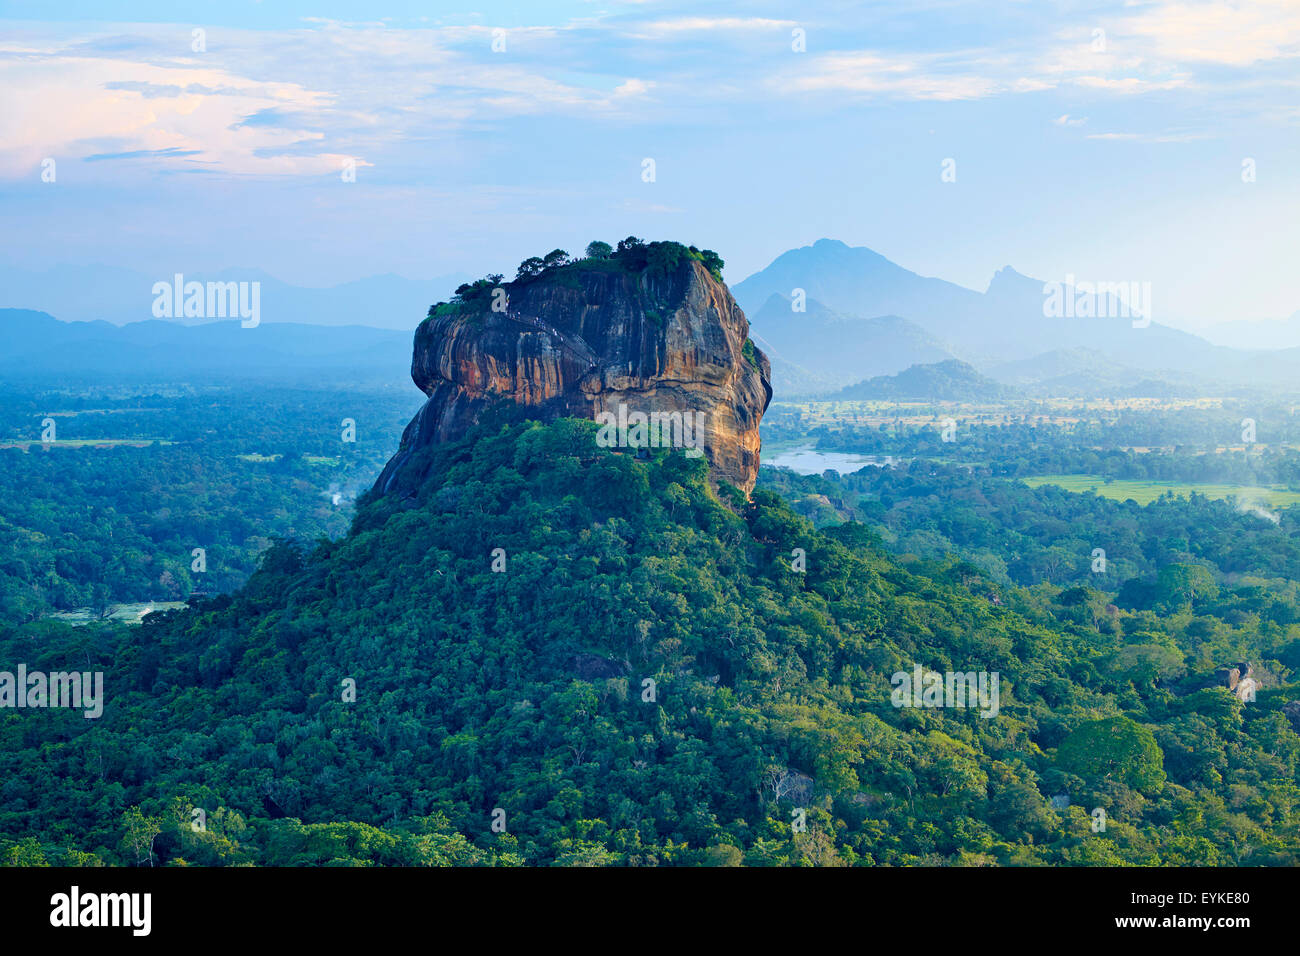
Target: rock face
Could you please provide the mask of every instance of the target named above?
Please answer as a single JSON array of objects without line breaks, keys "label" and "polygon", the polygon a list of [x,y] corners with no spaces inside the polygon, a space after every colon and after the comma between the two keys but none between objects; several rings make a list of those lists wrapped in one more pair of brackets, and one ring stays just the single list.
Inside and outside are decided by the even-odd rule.
[{"label": "rock face", "polygon": [[[725,285],[715,279],[699,260],[686,258],[671,269],[629,271],[615,262],[585,260],[523,282],[505,283],[505,311],[493,311],[491,297],[442,307],[417,329],[411,375],[428,399],[403,434],[401,447],[378,479],[376,489],[386,493],[421,476],[410,474],[419,448],[460,438],[489,409],[506,402],[524,408],[528,417],[547,420],[570,415],[606,422],[621,416],[635,426],[637,413],[666,420],[675,412],[702,425],[702,447],[713,476],[751,492],[759,466],[759,422],[772,396],[770,361],[748,340],[748,321]],[[686,448],[700,447],[687,430]],[[665,434],[660,443],[678,445],[678,440]]]}]

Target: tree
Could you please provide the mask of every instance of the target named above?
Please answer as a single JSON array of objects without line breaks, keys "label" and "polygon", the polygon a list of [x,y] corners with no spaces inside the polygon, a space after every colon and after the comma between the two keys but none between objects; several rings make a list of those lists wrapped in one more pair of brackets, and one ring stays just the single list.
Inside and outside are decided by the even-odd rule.
[{"label": "tree", "polygon": [[1212,598],[1217,595],[1218,589],[1209,570],[1201,565],[1185,564],[1170,564],[1158,571],[1157,588],[1158,598],[1172,606],[1183,606],[1192,604],[1201,598]]},{"label": "tree", "polygon": [[1159,644],[1134,644],[1120,648],[1110,662],[1110,669],[1119,677],[1143,686],[1152,686],[1158,681],[1180,676],[1186,671],[1183,655],[1176,650]]},{"label": "tree", "polygon": [[717,279],[721,282],[722,276],[722,271],[726,262],[715,252],[707,249],[701,251],[701,260],[706,269]]},{"label": "tree", "polygon": [[1017,842],[1042,838],[1050,832],[1055,820],[1045,801],[1023,767],[1019,768],[994,760],[990,774],[989,788],[988,821],[998,832]]},{"label": "tree", "polygon": [[837,852],[834,835],[819,825],[812,825],[804,832],[792,835],[799,865],[813,867],[845,867],[847,863]]},{"label": "tree", "polygon": [[702,865],[713,867],[738,867],[744,864],[744,853],[735,845],[719,843],[708,847],[702,854]]},{"label": "tree", "polygon": [[19,867],[47,867],[51,865],[48,860],[43,849],[35,837],[28,836],[6,847],[2,858],[6,866]]},{"label": "tree", "polygon": [[1164,787],[1163,753],[1150,730],[1129,718],[1122,716],[1083,723],[1060,744],[1057,755],[1057,766],[1088,781],[1115,780],[1144,793],[1158,792]]},{"label": "tree", "polygon": [[557,248],[546,254],[543,260],[544,267],[549,268],[558,267],[568,264],[570,260],[568,253],[564,250]]},{"label": "tree", "polygon": [[517,269],[516,281],[522,280],[534,277],[538,275],[546,268],[546,264],[544,260],[538,257],[531,257],[522,261]]},{"label": "tree", "polygon": [[585,251],[587,257],[593,259],[606,259],[610,258],[614,250],[608,243],[597,240],[588,244]]},{"label": "tree", "polygon": [[688,256],[688,250],[679,243],[671,242],[655,242],[648,247],[647,254],[648,267],[652,276],[667,278],[676,270],[682,260]]},{"label": "tree", "polygon": [[147,859],[150,866],[154,864],[154,843],[163,830],[163,820],[159,817],[146,817],[138,807],[132,807],[121,814],[125,832],[122,842],[136,857],[136,862],[140,863]]}]

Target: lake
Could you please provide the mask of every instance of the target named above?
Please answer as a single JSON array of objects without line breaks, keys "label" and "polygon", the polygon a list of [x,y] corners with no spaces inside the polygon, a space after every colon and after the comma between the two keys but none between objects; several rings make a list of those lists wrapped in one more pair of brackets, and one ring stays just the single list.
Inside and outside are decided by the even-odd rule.
[{"label": "lake", "polygon": [[788,468],[800,474],[820,474],[829,468],[845,474],[855,472],[866,466],[882,467],[897,464],[893,456],[863,455],[817,451],[811,445],[784,450],[770,457],[762,458],[762,464]]}]

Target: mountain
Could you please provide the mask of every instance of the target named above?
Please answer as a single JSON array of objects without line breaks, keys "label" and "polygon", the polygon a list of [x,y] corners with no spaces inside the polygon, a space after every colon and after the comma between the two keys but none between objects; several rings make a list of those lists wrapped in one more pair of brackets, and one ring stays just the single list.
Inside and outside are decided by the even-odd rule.
[{"label": "mountain", "polygon": [[[1044,615],[992,605],[972,565],[923,570],[893,560],[863,525],[817,530],[771,492],[719,497],[701,460],[666,454],[645,461],[598,447],[593,422],[568,419],[471,429],[460,439],[429,447],[426,480],[409,496],[367,494],[345,538],[273,545],[244,589],[94,634],[48,623],[0,631],[0,654],[24,661],[37,637],[48,668],[75,661],[103,674],[102,717],[55,709],[35,710],[0,750],[0,772],[32,786],[0,808],[0,852],[43,860],[130,865],[145,857],[122,834],[149,828],[148,859],[162,865],[742,865],[1149,863],[1168,819],[1123,818],[1142,840],[1086,841],[1079,820],[1053,816],[1046,798],[1067,788],[1088,808],[1096,792],[1170,800],[1155,748],[1108,748],[1104,769],[1069,757],[1070,746],[1086,742],[1098,712],[1114,716],[1134,692],[1080,668],[1098,637]],[[923,711],[890,703],[898,678],[916,668],[1000,674],[1001,695]],[[208,807],[206,830],[190,828],[194,806]],[[807,554],[806,572],[790,570],[795,549]],[[802,807],[807,831],[790,827]]]},{"label": "mountain", "polygon": [[[1294,768],[1297,750],[1278,687],[1246,706],[1221,687],[1176,696],[1150,677],[1150,647],[1206,657],[1182,621],[1218,621],[1182,605],[1170,624],[1150,610],[1118,618],[1169,642],[1135,644],[1113,624],[1103,591],[997,583],[957,549],[938,560],[893,557],[863,523],[817,529],[773,492],[757,488],[749,500],[712,485],[703,460],[663,454],[646,460],[600,448],[590,420],[474,425],[461,438],[428,447],[425,480],[408,495],[366,494],[345,537],[273,544],[243,589],[147,616],[141,625],[71,628],[50,620],[0,628],[1,657],[103,673],[100,716],[52,706],[6,716],[0,766],[10,796],[0,808],[0,855],[34,864],[201,866],[678,866],[1296,865],[1295,826],[1268,802],[1249,813],[1194,814],[1244,793],[1273,797],[1258,769]],[[1034,509],[1006,523],[1030,540],[1087,534],[1123,506],[1096,498],[1063,523],[1044,490],[963,488],[963,474],[934,463],[899,474],[897,502],[936,500],[930,525],[948,535],[999,534],[984,515]],[[1090,832],[1091,808],[1106,806],[1113,822],[1105,839]],[[1249,589],[1202,606],[1240,610]],[[1294,659],[1296,642],[1283,633],[1270,644]],[[204,830],[190,826],[197,807],[207,808]],[[1205,773],[1207,752],[1225,772]],[[1156,542],[1163,525],[1141,524]]]},{"label": "mountain", "polygon": [[[980,365],[1025,358],[1057,349],[1086,348],[1101,352],[1122,364],[1143,369],[1165,368],[1211,370],[1223,366],[1226,351],[1192,335],[1152,322],[1140,328],[1144,320],[1125,311],[1149,309],[1150,298],[1138,283],[1131,298],[1099,286],[1049,287],[1008,267],[998,271],[983,294],[937,278],[923,277],[866,248],[853,248],[838,240],[822,239],[815,244],[786,252],[735,287],[736,298],[746,310],[762,311],[774,295],[792,297],[796,288],[839,316],[863,318],[884,315],[900,316],[918,326],[952,356]],[[831,347],[816,364],[800,362],[812,372],[828,374],[832,363],[838,367],[855,357],[865,362],[870,354],[870,343],[849,354],[830,357]],[[1099,317],[1081,317],[1087,308]]]},{"label": "mountain", "polygon": [[759,465],[759,424],[771,398],[770,364],[749,339],[748,322],[723,282],[692,249],[676,243],[652,243],[620,250],[606,258],[586,258],[555,266],[508,283],[483,279],[451,301],[434,306],[416,332],[411,376],[429,398],[408,427],[399,451],[376,484],[385,491],[410,490],[423,482],[427,447],[457,438],[499,406],[540,419],[610,416],[610,439],[634,447],[676,446],[706,457],[715,475],[747,491],[753,489]]},{"label": "mountain", "polygon": [[1119,365],[1102,353],[1090,349],[1074,348],[1056,350],[1032,357],[994,365],[985,369],[991,377],[1035,395],[1046,396],[1103,398],[1136,397],[1170,398],[1194,396],[1215,390],[1215,385],[1201,376],[1191,381],[1187,373],[1168,372],[1160,374]]},{"label": "mountain", "polygon": [[[21,621],[0,625],[0,660],[33,663],[34,674],[0,672],[4,707],[40,700],[0,719],[0,858],[19,865],[210,866],[1122,865],[1296,865],[1298,844],[1283,784],[1298,762],[1287,687],[1262,687],[1256,703],[1203,683],[1216,646],[1267,648],[1269,668],[1298,657],[1293,604],[1259,586],[1221,588],[1202,564],[1165,564],[1151,585],[1131,576],[1117,596],[1088,587],[1016,586],[994,545],[1017,539],[1085,566],[1098,528],[1120,521],[1152,566],[1197,520],[1081,495],[1061,521],[1057,494],[937,461],[878,471],[898,494],[863,493],[877,477],[776,476],[830,503],[826,490],[877,523],[816,528],[767,487],[743,491],[711,479],[726,457],[620,453],[569,386],[578,381],[602,408],[615,398],[670,401],[733,422],[763,414],[765,361],[715,269],[683,247],[661,243],[617,257],[556,266],[515,284],[485,279],[432,310],[417,334],[411,373],[430,399],[342,538],[275,539],[242,589],[147,615],[137,626]],[[900,395],[986,384],[969,366],[951,360],[890,377]],[[891,555],[881,541],[888,516],[911,516],[939,556]],[[10,340],[30,350],[43,334],[84,335],[22,315]],[[57,704],[53,691],[83,667],[103,689]],[[1194,689],[1175,696],[1162,676],[1182,675],[1185,652]],[[155,512],[146,480],[123,488]],[[1098,809],[1112,813],[1107,836],[1089,827]],[[54,456],[10,450],[54,469]],[[32,569],[9,559],[14,581]]]},{"label": "mountain", "polygon": [[868,248],[852,248],[839,240],[822,239],[811,246],[785,252],[763,270],[735,285],[736,300],[748,311],[760,309],[773,294],[791,297],[794,289],[803,289],[808,297],[841,315],[858,317],[897,315],[922,324],[931,334],[940,335],[961,323],[961,317],[977,309],[982,298],[978,293],[939,279],[922,277],[901,267]]},{"label": "mountain", "polygon": [[843,384],[843,379],[823,372],[813,372],[804,367],[772,356],[764,339],[751,330],[751,336],[757,344],[763,347],[769,359],[772,371],[772,384],[774,396],[783,399],[818,396],[835,390]]},{"label": "mountain", "polygon": [[1284,319],[1257,321],[1238,320],[1211,325],[1203,331],[1203,337],[1218,345],[1238,349],[1276,350],[1300,347],[1300,309]]},{"label": "mountain", "polygon": [[1114,371],[1115,365],[1104,354],[1094,350],[1079,348],[1053,350],[1030,357],[992,364],[984,370],[991,376],[1006,383],[1018,386],[1031,385],[1044,381],[1082,373],[1099,375]]},{"label": "mountain", "polygon": [[[912,365],[936,362],[952,357],[950,349],[915,323],[894,314],[863,319],[836,313],[814,298],[806,299],[804,312],[796,312],[789,296],[774,292],[751,318],[751,334],[774,361],[774,390],[780,395],[825,391],[873,376],[893,373]],[[803,377],[782,373],[777,359],[798,370]],[[830,387],[809,388],[807,383],[819,380]]]},{"label": "mountain", "polygon": [[[256,269],[230,269],[217,273],[183,273],[185,282],[259,282],[261,322],[272,324],[291,323],[326,326],[355,325],[410,331],[427,307],[470,277],[456,273],[425,280],[412,280],[393,275],[369,277],[328,288],[310,288],[291,285]],[[120,325],[154,319],[154,283],[174,283],[174,274],[150,275],[114,267],[62,265],[43,272],[31,272],[0,265],[0,307],[42,310],[68,321],[104,321]],[[179,314],[172,320],[182,324],[195,324],[215,320],[211,318],[185,318]]]},{"label": "mountain", "polygon": [[63,322],[44,312],[0,308],[0,372],[7,381],[48,381],[52,379],[126,379],[155,381],[204,375],[244,378],[275,378],[317,376],[324,370],[343,377],[391,379],[410,359],[410,333],[357,326],[323,327],[287,323],[269,324],[244,329],[238,321],[220,321],[192,327],[156,319],[119,326],[104,322]]},{"label": "mountain", "polygon": [[896,375],[875,377],[844,389],[828,398],[837,401],[883,400],[900,401],[944,401],[969,402],[1002,400],[1016,396],[1018,391],[981,374],[971,366],[958,360],[948,360],[939,363],[914,366]]}]

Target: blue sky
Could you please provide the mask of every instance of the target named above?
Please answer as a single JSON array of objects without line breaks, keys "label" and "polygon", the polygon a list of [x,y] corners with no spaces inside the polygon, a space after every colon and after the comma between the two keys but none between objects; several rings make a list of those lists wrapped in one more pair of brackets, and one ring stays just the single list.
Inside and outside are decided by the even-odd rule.
[{"label": "blue sky", "polygon": [[[248,268],[306,285],[326,285],[374,274],[511,273],[520,259],[558,246],[577,252],[592,238],[673,238],[718,250],[734,283],[788,249],[826,236],[870,247],[908,268],[982,290],[1004,264],[1035,277],[1151,281],[1155,320],[1188,327],[1239,318],[1278,318],[1300,310],[1300,6],[1292,0],[1085,3],[639,3],[377,4],[231,1],[220,3],[0,2],[0,219],[4,259],[29,270],[65,263],[113,264],[160,276]],[[655,159],[655,182],[642,181],[644,159]],[[42,182],[45,159],[55,160],[55,182]],[[955,182],[942,181],[944,160],[955,161]],[[1243,161],[1253,160],[1256,181],[1242,182]]]}]

